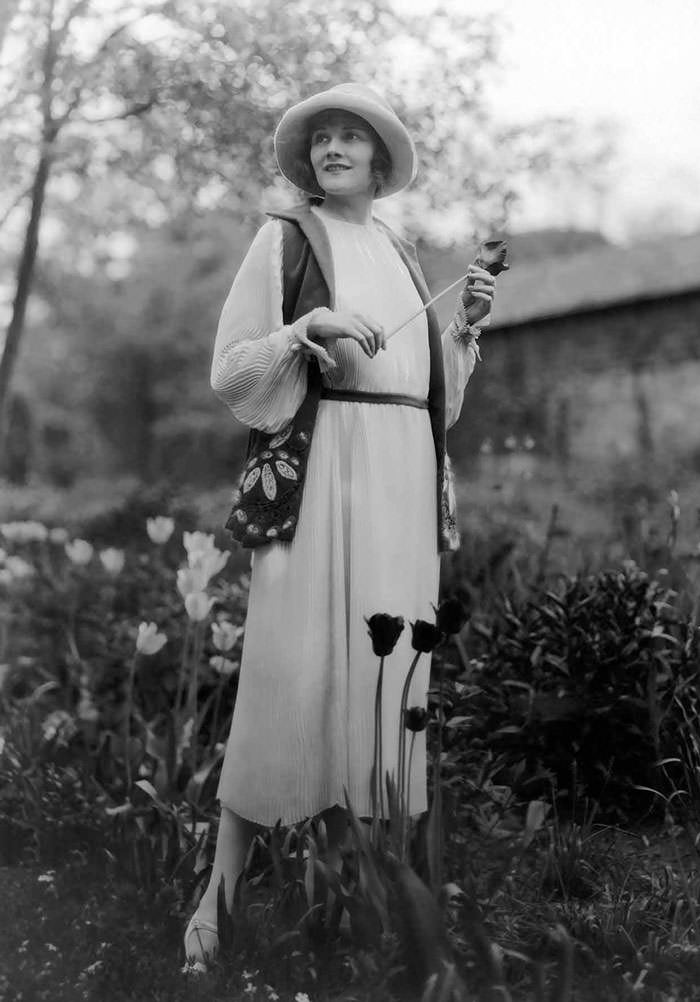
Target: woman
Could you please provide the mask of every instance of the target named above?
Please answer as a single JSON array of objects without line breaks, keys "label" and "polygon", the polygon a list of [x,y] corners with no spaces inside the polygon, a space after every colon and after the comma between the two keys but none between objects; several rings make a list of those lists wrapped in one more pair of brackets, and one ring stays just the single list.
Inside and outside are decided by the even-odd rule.
[{"label": "woman", "polygon": [[[377,665],[364,620],[377,611],[428,619],[438,594],[439,555],[449,516],[437,501],[443,478],[445,428],[455,422],[478,353],[476,324],[489,313],[495,281],[487,271],[472,265],[467,281],[468,299],[442,337],[432,312],[419,312],[428,295],[411,249],[372,215],[373,200],[400,190],[415,177],[415,150],[410,136],[389,105],[368,87],[343,83],[296,105],[285,114],[274,136],[280,172],[316,202],[270,220],[259,231],[237,275],[223,309],[214,350],[212,386],[238,419],[264,437],[247,465],[230,524],[238,538],[255,546],[240,684],[218,792],[221,818],[211,879],[184,936],[188,960],[201,963],[216,951],[216,894],[223,874],[228,908],[255,828],[322,815],[329,830],[329,845],[337,846],[345,830],[344,790],[361,816],[371,817],[370,779]],[[400,693],[410,653],[410,631],[405,631],[385,672],[383,716],[385,770],[396,770]],[[414,814],[427,809],[424,733],[416,740],[410,798]],[[412,682],[411,705],[425,703],[430,658],[424,657]],[[296,282],[296,304],[289,303],[292,282]],[[393,338],[386,336],[416,314]]]}]

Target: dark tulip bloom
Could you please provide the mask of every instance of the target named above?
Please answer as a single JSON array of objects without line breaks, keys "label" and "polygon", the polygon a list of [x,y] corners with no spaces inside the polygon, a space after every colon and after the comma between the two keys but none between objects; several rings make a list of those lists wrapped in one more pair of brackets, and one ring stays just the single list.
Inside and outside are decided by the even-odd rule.
[{"label": "dark tulip bloom", "polygon": [[413,649],[419,652],[429,653],[438,645],[443,638],[443,632],[437,625],[421,620],[417,620],[412,626],[412,645]]},{"label": "dark tulip bloom", "polygon": [[413,732],[419,732],[425,730],[428,722],[428,711],[421,707],[415,706],[406,710],[404,714],[404,723],[406,728]]},{"label": "dark tulip bloom", "polygon": [[404,617],[395,617],[382,613],[376,613],[366,620],[369,628],[368,632],[372,640],[372,645],[375,656],[382,657],[391,654],[404,628]]},{"label": "dark tulip bloom", "polygon": [[468,615],[466,607],[456,598],[445,599],[436,610],[436,622],[439,629],[446,635],[452,635],[460,632],[468,619]]},{"label": "dark tulip bloom", "polygon": [[507,249],[507,242],[503,240],[495,239],[484,241],[480,246],[476,261],[477,264],[487,270],[491,275],[495,276],[499,275],[502,271],[509,270],[509,265],[506,261]]}]

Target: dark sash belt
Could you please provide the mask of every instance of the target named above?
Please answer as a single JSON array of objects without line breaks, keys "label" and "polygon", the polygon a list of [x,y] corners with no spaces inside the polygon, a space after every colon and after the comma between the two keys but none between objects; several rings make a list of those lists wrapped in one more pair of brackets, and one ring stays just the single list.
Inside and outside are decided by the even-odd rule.
[{"label": "dark sash belt", "polygon": [[388,393],[379,393],[355,390],[347,390],[324,387],[321,390],[321,399],[325,399],[346,402],[355,402],[379,404],[390,404],[408,406],[428,410],[428,400],[411,395]]}]

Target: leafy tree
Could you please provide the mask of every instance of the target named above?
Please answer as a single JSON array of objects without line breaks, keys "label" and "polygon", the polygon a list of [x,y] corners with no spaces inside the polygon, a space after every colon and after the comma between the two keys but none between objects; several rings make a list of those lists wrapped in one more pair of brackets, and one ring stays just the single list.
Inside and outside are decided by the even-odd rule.
[{"label": "leafy tree", "polygon": [[8,187],[8,200],[0,214],[17,238],[19,260],[13,307],[0,364],[0,422],[17,359],[34,272],[44,205],[54,226],[45,247],[83,273],[96,267],[95,257],[111,235],[140,231],[195,212],[221,211],[246,229],[258,218],[262,192],[272,202],[290,195],[275,175],[271,142],[274,126],[288,104],[342,78],[368,80],[388,95],[417,139],[422,168],[420,184],[388,208],[413,237],[431,235],[434,221],[448,216],[462,220],[464,234],[504,224],[517,177],[553,146],[551,125],[503,130],[489,120],[485,95],[489,71],[496,57],[498,33],[495,21],[450,11],[424,17],[399,15],[388,0],[361,0],[349,11],[344,0],[328,0],[321,8],[311,0],[240,0],[235,5],[219,0],[100,0],[19,0],[0,55],[0,84],[7,84],[0,131],[0,158]]}]

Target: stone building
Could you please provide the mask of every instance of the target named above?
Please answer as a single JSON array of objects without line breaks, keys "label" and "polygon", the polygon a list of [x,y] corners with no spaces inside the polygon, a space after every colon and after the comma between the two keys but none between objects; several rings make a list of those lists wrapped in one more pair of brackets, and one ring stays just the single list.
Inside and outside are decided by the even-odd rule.
[{"label": "stone building", "polygon": [[[671,456],[700,470],[700,235],[667,238],[628,247],[598,246],[564,257],[532,261],[511,259],[511,271],[501,276],[490,328],[481,337],[482,362],[472,377],[460,422],[451,433],[450,449],[457,462],[486,447],[498,452],[529,439],[535,453],[565,466],[573,462],[613,464],[617,461]],[[443,262],[440,277],[428,274],[434,290],[445,286],[450,278]],[[439,305],[442,322],[448,321],[453,305],[448,298]],[[453,259],[450,266],[456,276],[462,263]]]}]

